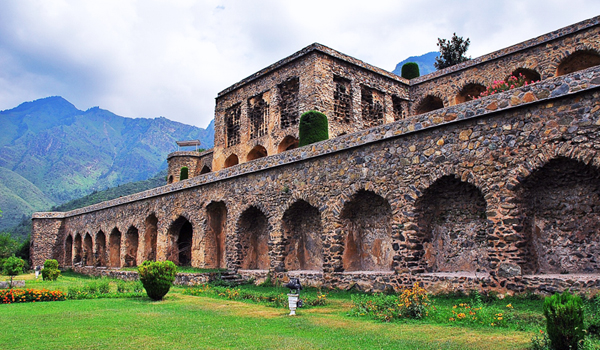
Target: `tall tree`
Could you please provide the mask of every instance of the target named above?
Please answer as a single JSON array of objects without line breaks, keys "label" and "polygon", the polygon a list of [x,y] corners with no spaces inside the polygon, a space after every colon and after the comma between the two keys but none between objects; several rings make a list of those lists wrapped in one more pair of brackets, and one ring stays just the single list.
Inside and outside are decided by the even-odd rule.
[{"label": "tall tree", "polygon": [[470,39],[468,37],[465,41],[462,37],[458,37],[455,32],[450,40],[442,39],[438,38],[437,46],[439,46],[440,56],[436,58],[434,65],[438,70],[442,69],[470,60],[470,57],[466,57],[464,54],[468,49],[470,43]]}]

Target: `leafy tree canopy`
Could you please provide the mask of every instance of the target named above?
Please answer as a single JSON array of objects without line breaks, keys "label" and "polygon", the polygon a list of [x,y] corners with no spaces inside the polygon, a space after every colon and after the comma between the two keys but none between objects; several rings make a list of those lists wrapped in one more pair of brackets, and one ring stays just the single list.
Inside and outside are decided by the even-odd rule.
[{"label": "leafy tree canopy", "polygon": [[458,37],[455,32],[450,40],[442,39],[438,38],[437,46],[439,46],[440,56],[436,58],[434,65],[438,70],[442,69],[470,60],[470,57],[466,57],[465,54],[470,44],[470,40],[468,37],[465,41],[462,37]]}]

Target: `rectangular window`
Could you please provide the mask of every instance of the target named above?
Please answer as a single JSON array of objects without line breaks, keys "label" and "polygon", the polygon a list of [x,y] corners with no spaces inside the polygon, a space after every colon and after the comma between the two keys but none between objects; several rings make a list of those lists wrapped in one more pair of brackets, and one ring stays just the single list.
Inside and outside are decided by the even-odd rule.
[{"label": "rectangular window", "polygon": [[227,148],[240,143],[240,125],[241,107],[240,103],[237,104],[226,109],[225,114],[226,134],[227,140],[226,139]]},{"label": "rectangular window", "polygon": [[267,133],[268,105],[264,99],[262,94],[252,97],[253,98],[248,99],[248,115],[250,123],[250,138],[252,139],[260,137]]},{"label": "rectangular window", "polygon": [[299,78],[295,77],[288,80],[278,85],[280,100],[280,124],[281,130],[298,124],[299,116],[298,104],[299,88]]},{"label": "rectangular window", "polygon": [[349,123],[351,119],[352,104],[352,100],[351,85],[350,80],[338,76],[334,76],[333,80],[335,85],[334,98],[334,116],[336,121],[340,122]]},{"label": "rectangular window", "polygon": [[384,93],[363,85],[361,85],[361,105],[363,122],[366,127],[371,127],[379,125],[383,123],[384,119]]}]

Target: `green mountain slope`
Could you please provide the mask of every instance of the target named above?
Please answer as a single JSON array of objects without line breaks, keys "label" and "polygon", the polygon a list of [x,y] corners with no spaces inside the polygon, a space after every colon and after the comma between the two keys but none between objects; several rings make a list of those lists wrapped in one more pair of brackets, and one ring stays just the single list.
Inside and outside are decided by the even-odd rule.
[{"label": "green mountain slope", "polygon": [[23,216],[29,217],[33,212],[46,209],[55,203],[49,198],[33,184],[18,174],[8,169],[0,167],[0,207],[3,212],[0,221],[3,227],[7,227],[15,225],[23,219]]},{"label": "green mountain slope", "polygon": [[[176,149],[175,140],[199,139],[205,149],[213,146],[214,123],[204,129],[172,121],[162,117],[151,119],[134,119],[122,117],[96,107],[83,112],[61,97],[50,97],[24,103],[15,108],[0,112],[0,167],[19,175],[31,185],[31,190],[14,190],[15,181],[0,179],[4,193],[0,193],[3,198],[12,198],[9,204],[0,202],[0,209],[4,212],[0,224],[0,230],[14,224],[13,218],[30,215],[31,210],[25,210],[25,202],[35,210],[47,210],[51,207],[88,194],[125,183],[147,179],[166,168],[166,155]],[[32,193],[40,194],[40,200],[30,204]]]}]

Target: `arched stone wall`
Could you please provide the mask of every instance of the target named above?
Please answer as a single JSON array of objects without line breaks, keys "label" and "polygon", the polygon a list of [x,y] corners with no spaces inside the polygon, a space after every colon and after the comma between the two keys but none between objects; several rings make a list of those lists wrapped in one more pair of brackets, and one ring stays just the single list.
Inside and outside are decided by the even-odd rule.
[{"label": "arched stone wall", "polygon": [[225,241],[227,234],[227,208],[224,202],[220,201],[209,203],[206,208],[206,218],[207,216],[206,228],[204,238],[204,264],[206,268],[223,268],[227,267],[225,247]]},{"label": "arched stone wall", "polygon": [[66,239],[65,240],[65,244],[64,248],[65,250],[63,266],[71,266],[73,262],[73,239],[71,235],[67,235]]},{"label": "arched stone wall", "polygon": [[294,270],[322,270],[323,266],[323,252],[321,216],[318,209],[303,200],[298,200],[289,207],[285,212],[282,219],[283,243],[285,248],[284,255],[284,268],[289,271]]},{"label": "arched stone wall", "polygon": [[76,233],[74,243],[74,252],[73,263],[75,264],[79,264],[83,263],[83,245],[82,238],[80,233]]},{"label": "arched stone wall", "polygon": [[121,267],[121,233],[118,228],[114,228],[111,232],[109,238],[109,267]]},{"label": "arched stone wall", "polygon": [[138,265],[137,261],[138,251],[139,234],[138,230],[135,226],[131,226],[127,231],[125,235],[125,244],[124,267],[132,267]]},{"label": "arched stone wall", "polygon": [[594,50],[580,50],[573,53],[562,60],[557,68],[556,76],[560,76],[582,70],[591,67],[595,66],[600,65],[600,54]]},{"label": "arched stone wall", "polygon": [[391,208],[388,202],[383,198],[370,191],[361,190],[354,195],[351,201],[346,203],[340,215],[344,240],[344,249],[342,258],[344,271],[391,271],[393,255],[391,232]]},{"label": "arched stone wall", "polygon": [[600,264],[597,260],[600,249],[600,173],[596,167],[566,157],[558,157],[551,160],[525,178],[518,189],[519,200],[524,216],[524,230],[527,241],[528,259],[524,267],[526,273],[600,273]]},{"label": "arched stone wall", "polygon": [[238,220],[236,234],[238,235],[240,247],[238,250],[239,262],[239,268],[249,270],[262,270],[269,269],[270,265],[269,252],[269,226],[267,217],[257,206],[251,206],[242,213]]},{"label": "arched stone wall", "polygon": [[168,231],[168,238],[167,259],[179,266],[191,266],[192,258],[193,230],[194,232],[193,226],[187,218],[183,216],[179,216],[171,225]]},{"label": "arched stone wall", "polygon": [[475,186],[461,181],[453,176],[444,176],[436,181],[424,191],[423,195],[416,201],[415,206],[418,227],[417,234],[420,244],[421,261],[425,270],[429,272],[489,271],[488,240],[488,223],[486,219],[486,202],[481,192]]},{"label": "arched stone wall", "polygon": [[145,230],[144,235],[144,256],[143,260],[156,261],[157,251],[158,222],[157,216],[153,213],[146,217],[144,222],[144,226]]},{"label": "arched stone wall", "polygon": [[96,234],[95,253],[95,266],[107,267],[107,259],[106,238],[105,233],[101,230]]}]

